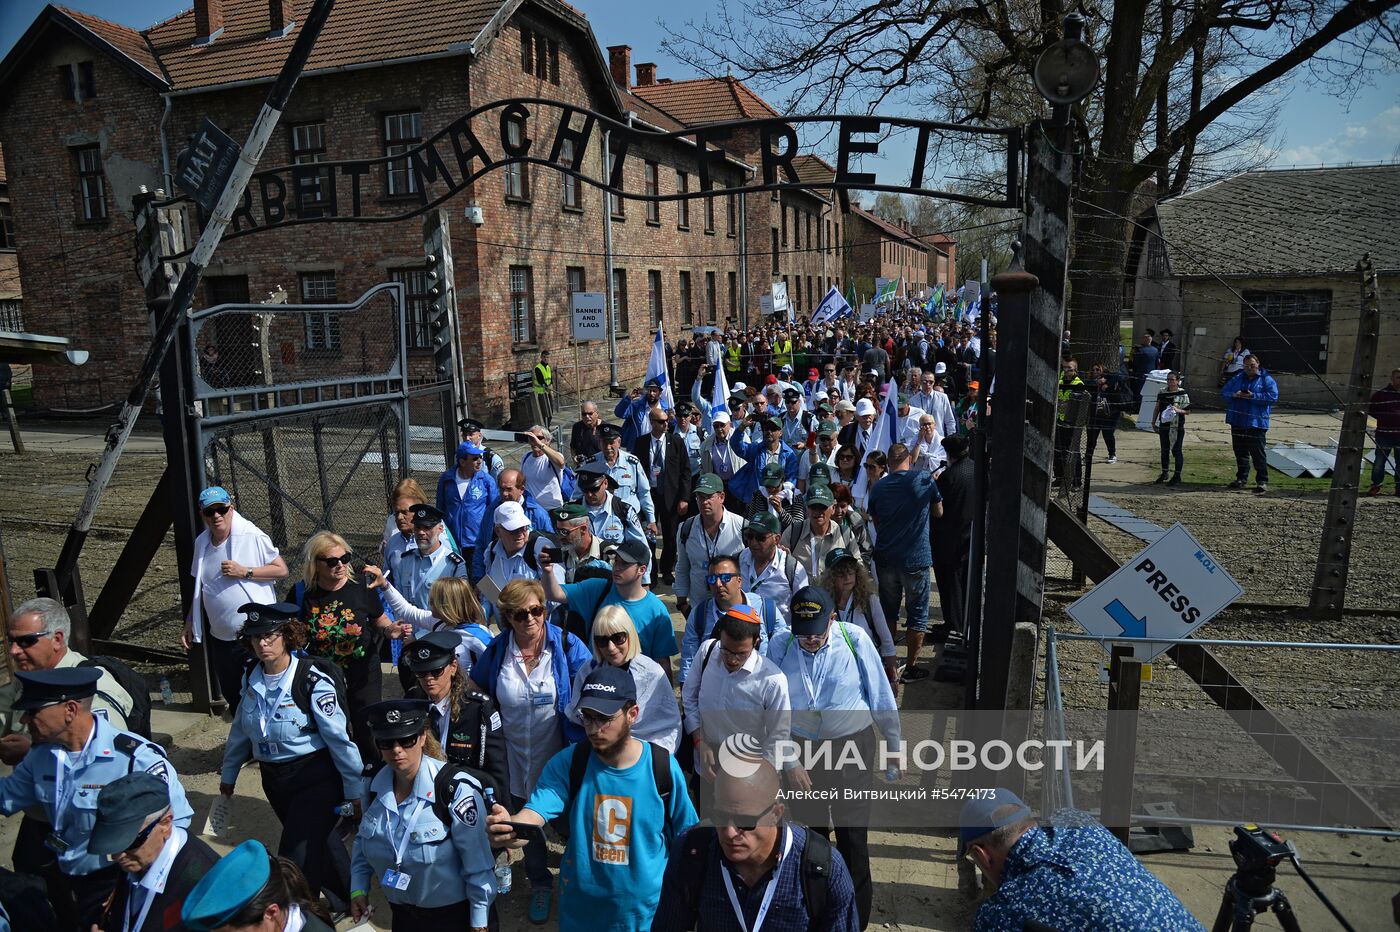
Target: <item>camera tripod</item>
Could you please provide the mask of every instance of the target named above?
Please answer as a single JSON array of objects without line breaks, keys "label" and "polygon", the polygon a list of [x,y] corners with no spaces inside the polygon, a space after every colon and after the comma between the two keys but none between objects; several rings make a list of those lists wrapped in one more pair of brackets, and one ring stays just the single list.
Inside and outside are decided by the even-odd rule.
[{"label": "camera tripod", "polygon": [[1284,932],[1300,932],[1300,927],[1286,896],[1273,885],[1277,873],[1272,866],[1260,868],[1242,868],[1227,881],[1221,905],[1211,932],[1245,932],[1252,927],[1255,917],[1269,910],[1273,912]]}]

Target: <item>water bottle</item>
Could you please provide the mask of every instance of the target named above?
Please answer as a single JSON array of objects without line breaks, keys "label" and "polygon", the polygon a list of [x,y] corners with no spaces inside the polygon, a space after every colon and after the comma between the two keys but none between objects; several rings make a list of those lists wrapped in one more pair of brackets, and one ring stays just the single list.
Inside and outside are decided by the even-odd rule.
[{"label": "water bottle", "polygon": [[174,700],[171,684],[167,676],[163,673],[159,679],[159,687],[162,698],[163,705],[168,706],[172,705]]},{"label": "water bottle", "polygon": [[496,864],[494,871],[495,882],[497,895],[504,895],[510,893],[512,882],[512,872],[509,849],[502,853],[503,857]]}]

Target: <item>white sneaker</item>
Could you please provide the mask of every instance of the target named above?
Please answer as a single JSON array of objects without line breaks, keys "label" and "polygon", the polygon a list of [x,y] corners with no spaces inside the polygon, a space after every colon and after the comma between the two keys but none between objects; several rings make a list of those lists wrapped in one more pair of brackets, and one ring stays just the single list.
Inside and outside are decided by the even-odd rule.
[{"label": "white sneaker", "polygon": [[1107,464],[1116,464],[1117,460],[1116,456],[1111,456],[1106,460]]}]

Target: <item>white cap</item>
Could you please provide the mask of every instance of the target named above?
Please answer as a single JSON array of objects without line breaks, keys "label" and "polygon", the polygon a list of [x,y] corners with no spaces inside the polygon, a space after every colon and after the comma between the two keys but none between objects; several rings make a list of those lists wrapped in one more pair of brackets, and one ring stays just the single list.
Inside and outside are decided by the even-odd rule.
[{"label": "white cap", "polygon": [[939,375],[946,374],[947,368],[945,362],[937,362],[935,366],[935,375]]},{"label": "white cap", "polygon": [[876,413],[875,405],[867,398],[862,398],[855,404],[855,412],[857,416],[872,415]]},{"label": "white cap", "polygon": [[818,401],[826,399],[830,397],[828,392],[825,390],[818,390],[814,395],[814,400]]},{"label": "white cap", "polygon": [[712,423],[731,423],[731,418],[727,411],[722,410],[714,413],[711,419]]},{"label": "white cap", "polygon": [[735,382],[730,389],[731,395],[735,392],[741,392],[747,388],[746,384],[742,382]]},{"label": "white cap", "polygon": [[499,505],[495,512],[494,522],[496,526],[501,527],[509,531],[516,531],[530,525],[530,521],[525,514],[521,504],[513,501],[506,501]]}]

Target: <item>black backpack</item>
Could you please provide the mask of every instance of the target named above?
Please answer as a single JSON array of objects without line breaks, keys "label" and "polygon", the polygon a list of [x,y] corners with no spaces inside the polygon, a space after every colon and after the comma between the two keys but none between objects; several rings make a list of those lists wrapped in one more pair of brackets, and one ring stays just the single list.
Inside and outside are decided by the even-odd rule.
[{"label": "black backpack", "polygon": [[[690,828],[681,842],[677,876],[681,882],[681,900],[687,919],[684,928],[691,930],[697,928],[700,896],[705,881],[710,859],[710,853],[716,842],[716,829],[711,825],[702,823]],[[830,842],[820,834],[808,829],[799,869],[804,905],[813,928],[826,918],[828,886],[832,860]]]},{"label": "black backpack", "polygon": [[[592,745],[585,741],[574,745],[570,763],[568,790],[564,811],[550,823],[560,837],[567,841],[569,837],[569,822],[574,801],[579,792],[592,751]],[[663,806],[663,812],[668,812],[670,799],[674,789],[670,767],[671,754],[663,747],[649,742],[651,748],[652,776]]]},{"label": "black backpack", "polygon": [[[294,654],[298,661],[290,689],[290,697],[298,708],[307,718],[311,728],[317,728],[316,718],[311,709],[311,696],[316,682],[324,680],[330,682],[334,688],[337,701],[344,714],[349,718],[348,690],[344,672],[335,662],[327,658],[298,650]],[[247,688],[250,673],[259,662],[255,658],[250,658],[244,669],[243,686]]]},{"label": "black backpack", "polygon": [[[592,619],[584,617],[571,602],[561,607],[563,611],[562,623],[558,625],[588,645]],[[588,578],[606,578],[607,582],[594,608],[595,615],[612,590],[613,585],[610,569],[605,575],[600,571],[599,576],[588,576],[576,575],[575,583]]]},{"label": "black backpack", "polygon": [[[126,723],[125,730],[147,739],[152,739],[151,724],[152,706],[149,687],[144,678],[122,661],[110,656],[100,655],[86,658],[77,665],[81,667],[96,667],[109,673],[132,698],[132,709],[124,716]],[[122,704],[99,688],[98,695],[109,704],[120,709]]]}]

